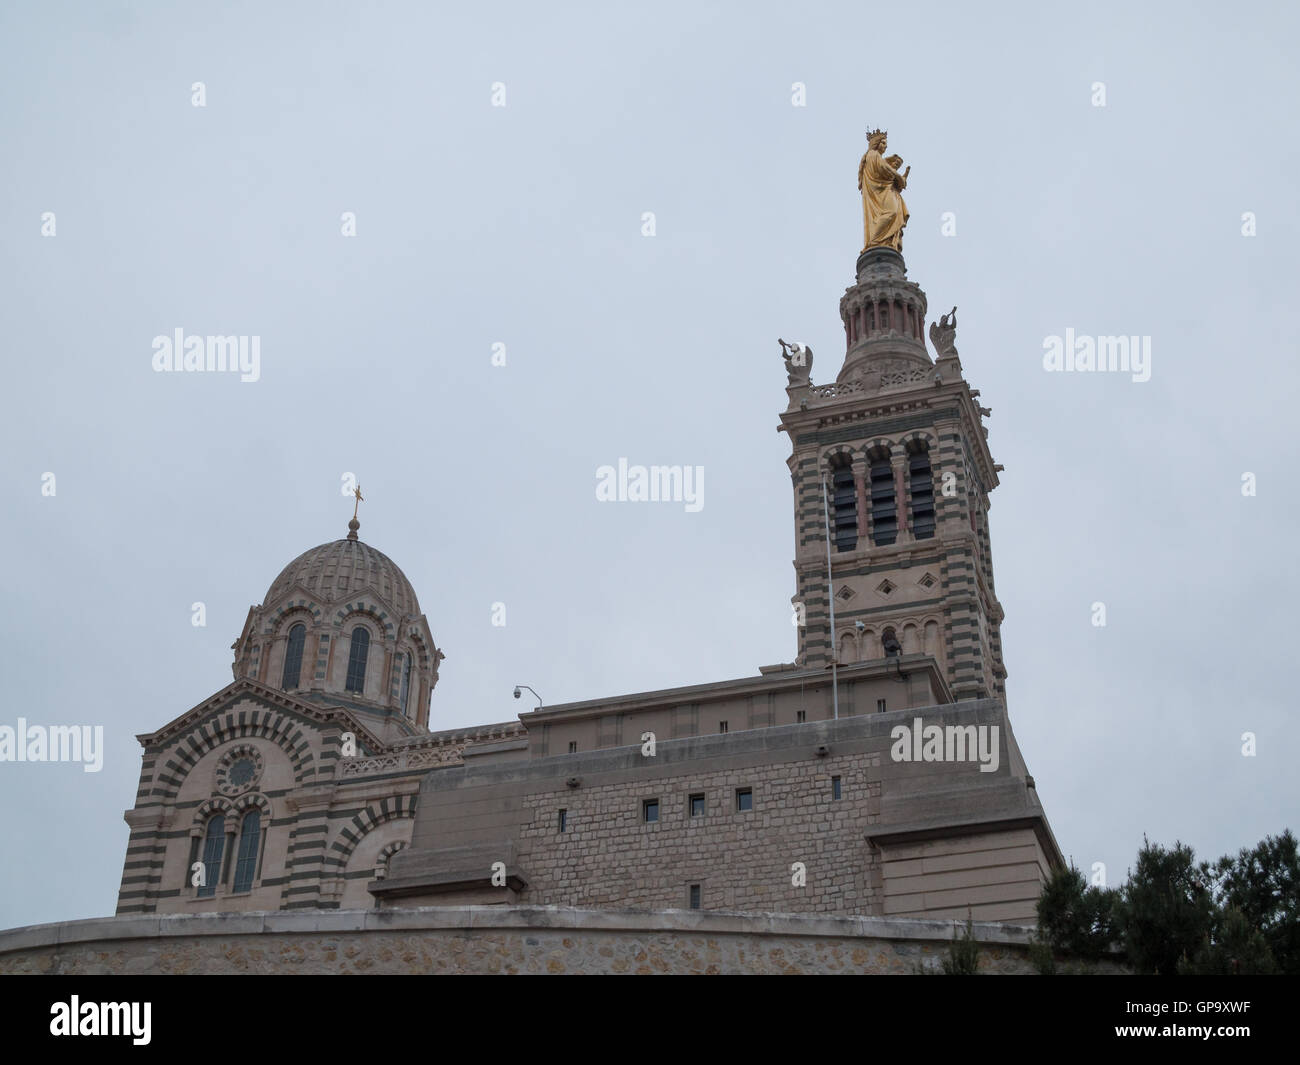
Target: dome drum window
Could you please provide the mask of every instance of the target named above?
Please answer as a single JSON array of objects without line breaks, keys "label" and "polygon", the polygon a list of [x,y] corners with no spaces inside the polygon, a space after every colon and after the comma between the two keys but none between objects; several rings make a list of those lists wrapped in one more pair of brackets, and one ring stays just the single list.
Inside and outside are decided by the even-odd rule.
[{"label": "dome drum window", "polygon": [[370,633],[364,626],[358,625],[353,630],[351,636],[345,690],[359,694],[364,693],[367,661],[370,641]]},{"label": "dome drum window", "polygon": [[287,691],[298,687],[300,682],[302,660],[306,636],[306,625],[297,622],[290,630],[286,650],[282,680],[282,688]]}]

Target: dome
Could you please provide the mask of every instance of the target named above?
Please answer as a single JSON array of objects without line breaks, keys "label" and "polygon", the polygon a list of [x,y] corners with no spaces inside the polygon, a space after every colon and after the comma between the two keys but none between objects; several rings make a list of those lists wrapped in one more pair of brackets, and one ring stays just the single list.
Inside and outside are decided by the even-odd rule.
[{"label": "dome", "polygon": [[359,592],[372,592],[393,609],[398,617],[419,617],[421,612],[415,590],[400,569],[388,556],[357,539],[341,539],[322,544],[301,554],[284,568],[269,588],[263,603],[269,605],[284,597],[296,585],[300,585],[323,603],[346,602],[356,597]]}]

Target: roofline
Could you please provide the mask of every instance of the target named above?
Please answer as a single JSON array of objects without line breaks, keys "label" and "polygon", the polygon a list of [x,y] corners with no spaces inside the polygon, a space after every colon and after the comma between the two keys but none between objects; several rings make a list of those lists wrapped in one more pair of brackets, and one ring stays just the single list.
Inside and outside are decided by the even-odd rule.
[{"label": "roofline", "polygon": [[[717,682],[544,706],[517,716],[526,727],[563,718],[573,719],[630,709],[645,710],[657,707],[669,707],[692,701],[713,702],[729,696],[798,688],[810,683],[831,684],[831,671],[828,667],[764,673],[757,676]],[[895,675],[897,670],[926,670],[938,689],[952,701],[948,686],[932,656],[917,653],[863,663],[838,666],[840,680]]]}]

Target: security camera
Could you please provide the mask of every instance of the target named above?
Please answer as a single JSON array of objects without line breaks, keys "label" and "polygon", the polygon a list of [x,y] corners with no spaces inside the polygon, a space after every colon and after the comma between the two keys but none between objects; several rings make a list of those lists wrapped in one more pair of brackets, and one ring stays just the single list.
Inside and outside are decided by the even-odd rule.
[{"label": "security camera", "polygon": [[521,692],[520,688],[516,687],[513,692],[514,698],[519,699],[521,696]]},{"label": "security camera", "polygon": [[855,628],[858,632],[865,631],[865,625],[862,621],[858,620],[854,622]]}]

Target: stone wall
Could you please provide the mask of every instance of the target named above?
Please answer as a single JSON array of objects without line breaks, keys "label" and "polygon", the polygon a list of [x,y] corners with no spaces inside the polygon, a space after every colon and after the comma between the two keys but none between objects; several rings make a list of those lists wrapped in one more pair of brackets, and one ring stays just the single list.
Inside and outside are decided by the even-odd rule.
[{"label": "stone wall", "polygon": [[[657,742],[653,757],[635,745],[511,763],[477,761],[428,773],[421,785],[410,847],[393,857],[386,880],[370,888],[382,905],[511,904],[575,907],[688,908],[692,884],[699,887],[698,909],[934,919],[977,919],[1032,925],[1041,883],[1060,859],[1001,704],[989,700]],[[997,728],[999,759],[995,773],[972,762],[894,762],[892,729],[914,725],[919,717],[929,724]],[[495,888],[487,880],[498,862],[513,881]],[[704,810],[692,816],[691,796],[703,796]],[[649,801],[658,803],[654,821],[644,811]],[[736,801],[739,790],[748,790],[747,809]]]},{"label": "stone wall", "polygon": [[[119,917],[26,927],[0,932],[0,974],[445,974],[875,974],[939,971],[958,924],[944,921],[683,911],[599,911],[543,907],[470,907],[385,910],[296,911]],[[1029,928],[976,922],[973,933],[980,944],[980,971],[989,974],[1029,973]],[[1116,965],[1103,965],[1100,971],[1120,971]]]}]

